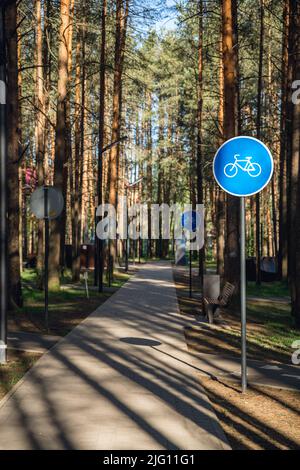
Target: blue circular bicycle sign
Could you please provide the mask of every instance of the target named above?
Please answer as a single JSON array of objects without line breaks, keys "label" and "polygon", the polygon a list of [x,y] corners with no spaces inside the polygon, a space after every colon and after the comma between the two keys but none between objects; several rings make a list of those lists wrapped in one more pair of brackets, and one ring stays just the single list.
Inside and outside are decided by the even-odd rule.
[{"label": "blue circular bicycle sign", "polygon": [[253,137],[242,136],[231,139],[225,142],[218,150],[214,158],[213,167],[214,177],[221,188],[229,194],[240,197],[251,196],[261,191],[270,181],[272,177],[274,168],[273,158],[268,148],[259,140]]}]

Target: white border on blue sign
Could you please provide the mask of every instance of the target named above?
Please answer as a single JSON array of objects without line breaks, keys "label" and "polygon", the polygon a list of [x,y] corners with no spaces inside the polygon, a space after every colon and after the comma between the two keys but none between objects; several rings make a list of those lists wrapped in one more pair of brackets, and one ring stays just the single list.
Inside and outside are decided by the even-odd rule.
[{"label": "white border on blue sign", "polygon": [[[250,136],[236,136],[226,141],[220,146],[215,155],[213,161],[213,174],[216,181],[219,186],[227,193],[233,196],[240,197],[247,197],[252,196],[261,192],[268,185],[271,180],[273,176],[274,170],[274,160],[272,155],[268,147],[260,140],[254,137]],[[252,193],[242,194],[244,195],[233,193],[225,189],[220,183],[215,173],[215,161],[218,154],[225,145],[229,142],[234,140],[241,139],[241,138],[245,138],[254,140],[260,143],[267,151],[270,157],[272,168],[270,176],[264,186],[257,191]]]}]

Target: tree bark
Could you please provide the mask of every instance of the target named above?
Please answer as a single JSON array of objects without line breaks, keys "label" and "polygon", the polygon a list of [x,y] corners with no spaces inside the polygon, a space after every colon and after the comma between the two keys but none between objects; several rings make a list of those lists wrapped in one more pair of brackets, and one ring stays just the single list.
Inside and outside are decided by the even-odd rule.
[{"label": "tree bark", "polygon": [[[26,252],[23,248],[25,244],[25,239],[27,230],[26,225],[26,195],[23,189],[24,182],[25,178],[24,177],[26,169],[26,165],[25,158],[23,158],[19,163],[19,227],[19,248],[20,270],[21,274],[23,271],[23,261],[26,256]],[[22,94],[22,75],[20,71],[21,67],[21,54],[22,48],[21,35],[18,29],[17,47],[18,63],[18,81],[19,119],[19,140],[20,144],[19,147],[20,149],[19,154],[22,149],[23,142],[22,141],[22,110],[21,106]],[[19,24],[20,19],[18,14],[17,19]]]},{"label": "tree bark", "polygon": [[[222,10],[223,26],[223,51],[224,73],[224,138],[227,140],[237,135],[237,118],[238,112],[237,81],[237,59],[234,47],[233,10],[233,0],[223,0]],[[225,280],[230,282],[236,285],[236,294],[238,294],[240,282],[239,255],[239,198],[227,194],[226,218],[225,255],[225,263],[224,268]]]},{"label": "tree bark", "polygon": [[[44,136],[45,138],[44,130],[45,124],[44,87],[44,77],[43,48],[42,14],[41,0],[36,0],[35,10],[36,16],[36,82],[35,86],[36,92],[36,128],[35,132],[36,138],[36,157],[37,171],[38,185],[43,187],[44,181],[44,167],[45,145]],[[38,287],[42,289],[43,281],[44,252],[43,243],[44,233],[43,235],[44,224],[44,220],[38,220],[38,235],[37,258],[37,269]]]},{"label": "tree bark", "polygon": [[[297,180],[297,190],[296,213],[294,215],[292,210],[293,218],[295,217],[296,227],[294,236],[296,256],[295,269],[293,270],[292,293],[295,292],[295,296],[292,295],[292,312],[295,317],[296,328],[300,328],[300,278],[299,274],[300,266],[300,216],[300,157],[299,153],[300,141],[300,103],[296,104],[294,103],[293,136],[293,141],[292,180],[291,182],[293,191],[294,184],[296,187],[296,178]],[[295,68],[294,79],[299,81],[300,77],[300,5],[299,1],[292,11],[293,15],[294,40],[295,47],[294,64]]]},{"label": "tree bark", "polygon": [[81,163],[80,150],[80,144],[81,134],[80,129],[81,107],[81,79],[83,80],[85,74],[81,77],[81,73],[84,69],[84,65],[82,62],[82,30],[78,28],[77,34],[76,55],[76,69],[75,98],[74,121],[75,134],[74,139],[75,143],[74,148],[75,152],[74,159],[74,166],[73,170],[74,174],[74,182],[72,190],[73,195],[72,196],[72,278],[73,282],[78,282],[80,279],[80,244],[81,222],[81,213],[79,189],[80,187]]},{"label": "tree bark", "polygon": [[[52,26],[50,20],[52,12],[52,4],[51,0],[44,0],[44,24],[43,45],[44,85],[44,105],[45,115],[49,117],[50,109],[50,91],[51,81],[52,59],[50,52],[53,42]],[[45,119],[44,132],[44,184],[50,185],[49,162],[50,156],[49,152],[50,148],[49,142],[50,138],[50,124],[48,119]]]},{"label": "tree bark", "polygon": [[[264,42],[264,33],[265,29],[264,22],[264,0],[260,0],[260,35],[259,58],[258,78],[257,93],[257,107],[256,130],[257,138],[260,139],[261,137],[261,126],[262,104],[263,75]],[[256,283],[258,286],[261,282],[261,246],[260,231],[261,227],[260,216],[260,196],[259,192],[256,196]]]},{"label": "tree bark", "polygon": [[[198,0],[198,65],[197,88],[197,96],[198,100],[197,111],[197,148],[196,155],[197,177],[197,204],[203,204],[203,169],[202,140],[202,124],[203,102],[203,0]],[[201,280],[201,286],[203,282],[205,256],[205,248],[203,247],[199,252],[199,276]]]},{"label": "tree bark", "polygon": [[[62,225],[61,244],[60,263],[61,267],[64,267],[65,263],[65,247],[66,231],[70,216],[70,203],[73,203],[71,195],[74,182],[73,179],[72,158],[71,117],[71,88],[70,86],[72,78],[73,57],[72,53],[73,37],[74,11],[74,0],[70,0],[69,21],[69,25],[66,33],[66,37],[68,57],[67,67],[68,77],[68,84],[67,97],[65,101],[65,139],[66,151],[65,162],[63,172],[63,195],[65,202],[65,210],[62,216]],[[67,191],[69,187],[70,191]]]},{"label": "tree bark", "polygon": [[18,171],[19,167],[19,115],[18,92],[18,68],[17,45],[17,11],[16,4],[13,3],[6,7],[5,21],[5,25],[7,45],[7,75],[8,79],[7,84],[7,140],[8,144],[7,148],[8,162],[7,172],[8,196],[8,249],[9,293],[9,307],[13,308],[22,306],[22,298],[20,268],[19,243],[19,190],[20,192]]},{"label": "tree bark", "polygon": [[[116,0],[116,21],[115,44],[114,73],[113,106],[112,137],[111,135],[112,142],[119,142],[120,140],[122,105],[122,80],[124,57],[124,52],[126,37],[129,6],[129,0],[121,0]],[[109,203],[117,209],[117,190],[118,168],[120,145],[118,144],[112,147],[110,154],[110,158],[109,193]],[[115,265],[116,257],[116,244],[114,240],[110,242],[110,254],[113,266]]]},{"label": "tree bark", "polygon": [[[106,27],[107,5],[107,0],[102,0],[101,23],[101,41],[100,64],[100,83],[99,106],[99,120],[98,143],[98,170],[97,193],[98,200],[97,202],[98,206],[103,204],[103,159],[104,137],[105,111],[106,74]],[[98,272],[96,276],[96,283],[99,289],[99,293],[103,291],[103,284],[104,250],[103,241],[98,239],[95,233],[96,245],[96,265],[95,267]]]},{"label": "tree bark", "polygon": [[[65,189],[66,179],[64,174],[66,170],[65,166],[66,162],[66,134],[65,130],[66,120],[65,107],[68,94],[68,43],[67,45],[69,22],[70,24],[70,0],[61,0],[60,9],[60,23],[59,40],[58,63],[58,84],[57,88],[58,94],[56,122],[55,149],[54,174],[54,186],[64,194],[66,193]],[[60,282],[61,243],[64,238],[65,229],[64,226],[65,215],[65,207],[63,213],[59,218],[52,221],[51,226],[50,251],[49,254],[49,287],[54,289],[59,287]]]},{"label": "tree bark", "polygon": [[[300,194],[299,187],[300,187],[299,180],[300,148],[300,103],[293,103],[292,138],[291,170],[290,191],[290,239],[291,263],[289,275],[290,277],[290,282],[292,302],[292,312],[295,316],[297,325],[300,326],[300,296],[299,273],[298,268],[300,265],[300,257],[299,240],[296,235],[300,232],[299,223],[300,225],[300,203],[299,198]],[[296,5],[293,1],[291,12],[292,43],[293,69],[293,80],[300,80],[300,6],[299,1]]]},{"label": "tree bark", "polygon": [[147,105],[146,112],[148,114],[148,118],[145,127],[145,134],[147,150],[147,167],[146,172],[147,180],[147,190],[148,212],[148,257],[151,259],[153,255],[152,230],[151,223],[152,225],[151,208],[153,194],[152,167],[153,138],[152,137],[152,115],[151,117],[152,109],[152,96],[150,92],[147,94],[148,98],[146,100]]},{"label": "tree bark", "polygon": [[[224,276],[224,259],[225,237],[225,192],[218,187],[217,190],[217,199],[216,210],[217,214],[216,221],[217,243],[217,271],[222,280]],[[223,67],[222,46],[222,34],[220,40],[220,53],[219,76],[219,89],[220,97],[219,104],[218,121],[220,137],[219,140],[219,145],[222,145],[224,141],[224,71]]]},{"label": "tree bark", "polygon": [[281,72],[282,76],[281,83],[281,107],[280,130],[280,159],[279,190],[280,194],[279,199],[279,249],[278,264],[279,276],[285,281],[287,280],[288,272],[288,257],[287,216],[287,122],[287,107],[288,85],[288,65],[289,61],[288,52],[290,21],[290,9],[289,0],[285,0],[283,11],[283,21],[284,27],[283,31],[282,52],[282,68]]}]

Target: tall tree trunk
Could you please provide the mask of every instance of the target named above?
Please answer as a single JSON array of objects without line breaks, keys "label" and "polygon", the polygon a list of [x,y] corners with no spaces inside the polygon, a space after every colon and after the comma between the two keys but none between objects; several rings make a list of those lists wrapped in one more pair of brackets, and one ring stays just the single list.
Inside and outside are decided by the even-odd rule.
[{"label": "tall tree trunk", "polygon": [[[70,20],[70,0],[61,0],[60,9],[59,51],[58,52],[58,84],[57,88],[58,94],[56,122],[55,149],[54,174],[54,185],[65,195],[65,189],[66,179],[64,174],[66,170],[65,166],[66,160],[66,134],[65,130],[66,120],[65,107],[68,94],[68,46],[67,42],[68,36],[68,31]],[[60,283],[61,240],[64,238],[65,228],[64,226],[66,206],[62,215],[51,223],[50,253],[49,254],[49,288],[58,288]]]},{"label": "tall tree trunk", "polygon": [[238,135],[242,135],[242,127],[241,104],[240,81],[240,72],[239,49],[239,43],[238,20],[238,0],[233,0],[232,5],[233,29],[233,39],[234,49],[236,64],[236,81],[235,79],[236,87],[236,109],[237,131]]},{"label": "tall tree trunk", "polygon": [[[74,10],[74,0],[70,0],[70,11],[69,26],[66,32],[66,36],[68,56],[67,70],[68,72],[68,94],[65,103],[65,136],[66,154],[63,175],[64,180],[63,185],[63,194],[65,202],[65,210],[63,214],[63,232],[61,236],[61,243],[60,263],[63,268],[65,262],[65,245],[66,231],[70,216],[70,211],[66,211],[70,206],[71,199],[70,198],[70,192],[72,193],[73,182],[72,159],[72,149],[71,126],[71,89],[70,85],[72,77],[73,58],[72,54],[73,36]],[[67,190],[69,186],[70,191]]]},{"label": "tall tree trunk", "polygon": [[[296,225],[294,237],[295,237],[295,241],[296,259],[293,279],[292,283],[296,286],[291,290],[295,291],[295,295],[292,299],[292,311],[295,317],[295,321],[297,328],[300,328],[300,278],[299,274],[300,266],[300,201],[300,157],[299,152],[300,140],[300,103],[294,105],[294,116],[293,127],[295,135],[293,137],[293,160],[292,185],[296,184],[296,177],[297,179],[297,201],[295,219]],[[294,62],[295,60],[295,69],[294,80],[300,80],[300,4],[299,2],[294,6],[293,15],[293,27],[295,31],[294,35],[295,51]],[[296,166],[298,163],[298,176]]]},{"label": "tall tree trunk", "polygon": [[[217,271],[222,280],[224,276],[224,259],[225,237],[225,192],[218,187],[217,190],[217,215],[216,220],[217,242]],[[224,141],[224,73],[222,51],[223,46],[222,43],[222,34],[220,40],[220,54],[219,77],[219,91],[220,95],[219,104],[218,120],[219,130],[220,135],[219,144],[222,145]]]},{"label": "tall tree trunk", "polygon": [[[300,311],[299,307],[300,303],[299,298],[300,291],[299,282],[299,273],[297,270],[299,259],[299,240],[296,235],[300,229],[298,229],[300,221],[299,213],[300,203],[299,199],[300,193],[298,193],[299,184],[300,144],[300,103],[293,103],[292,138],[292,143],[290,193],[290,238],[291,264],[289,273],[292,299],[292,312],[296,317],[297,324],[300,326]],[[292,40],[293,72],[293,81],[300,80],[300,3],[296,3],[292,2],[291,17]]]},{"label": "tall tree trunk", "polygon": [[[197,89],[198,106],[197,107],[197,150],[196,154],[197,174],[197,204],[203,204],[203,167],[202,144],[202,124],[203,102],[203,0],[198,0],[198,66]],[[201,285],[203,282],[205,255],[205,251],[204,247],[199,252],[199,274],[201,281]]]},{"label": "tall tree trunk", "polygon": [[[295,296],[292,300],[292,311],[295,317],[295,324],[298,329],[300,329],[300,279],[299,274],[295,279]],[[295,234],[295,236],[299,241],[300,237],[300,178],[298,178],[297,201],[297,220]],[[298,241],[296,249],[296,272],[300,273],[299,272],[300,268],[300,245]]]},{"label": "tall tree trunk", "polygon": [[75,134],[74,139],[75,143],[74,148],[75,152],[74,159],[74,182],[72,190],[73,194],[72,199],[72,276],[73,282],[78,282],[80,278],[80,248],[81,218],[80,197],[79,193],[80,183],[80,176],[81,172],[80,168],[81,164],[80,151],[80,140],[81,136],[80,129],[81,107],[81,79],[83,80],[85,74],[81,77],[81,72],[84,68],[84,64],[82,62],[82,31],[79,26],[77,33],[76,57],[75,98],[74,121]]},{"label": "tall tree trunk", "polygon": [[[293,124],[295,107],[292,101],[292,95],[293,91],[292,84],[296,77],[295,74],[295,42],[296,30],[294,13],[295,15],[295,5],[293,0],[289,0],[290,20],[288,53],[288,89],[286,129],[287,174],[287,203],[287,211],[288,231],[287,235],[289,243],[288,244],[288,279],[290,280],[293,276],[295,256],[294,245],[294,228],[292,220],[295,202],[295,187],[292,182],[293,178],[294,155],[293,151],[294,131]],[[293,288],[292,283],[290,288]]]},{"label": "tall tree trunk", "polygon": [[[98,148],[98,174],[97,189],[98,205],[103,205],[103,159],[104,137],[105,111],[106,74],[106,27],[107,5],[107,0],[102,0],[101,23],[101,41],[100,64],[100,83],[99,106],[99,115]],[[103,292],[103,284],[104,250],[103,241],[96,238],[97,241],[96,246],[97,254],[96,259],[96,263],[98,274],[98,279],[96,279],[96,284],[98,284],[99,292]]]},{"label": "tall tree trunk", "polygon": [[[83,243],[87,243],[87,225],[88,211],[87,213],[88,205],[88,162],[89,154],[88,131],[88,118],[86,110],[89,108],[89,100],[90,96],[87,92],[88,88],[87,71],[86,66],[84,66],[83,73],[81,91],[81,107],[80,140],[80,152],[81,166],[80,185],[81,191],[80,191],[81,223],[81,232],[80,236]],[[83,33],[82,51],[83,53],[83,61],[85,64],[86,53],[85,40],[86,32],[84,28]]]},{"label": "tall tree trunk", "polygon": [[69,15],[67,28],[65,32],[65,38],[67,50],[67,96],[64,103],[65,119],[65,159],[63,167],[63,195],[65,203],[65,207],[61,217],[61,226],[60,249],[60,265],[63,270],[65,263],[65,252],[66,236],[68,217],[68,208],[70,204],[70,200],[68,200],[69,193],[68,190],[69,183],[72,183],[71,166],[72,168],[72,152],[71,129],[71,92],[70,85],[72,73],[72,54],[73,32],[74,8],[74,0],[69,0]]},{"label": "tall tree trunk", "polygon": [[146,112],[148,114],[148,118],[145,127],[145,133],[147,153],[147,169],[146,173],[147,179],[147,189],[148,211],[148,256],[150,259],[153,255],[152,232],[152,226],[151,228],[152,221],[151,212],[151,208],[153,193],[152,170],[152,155],[153,149],[152,126],[152,115],[151,117],[152,109],[152,96],[149,91],[146,101],[147,105]]},{"label": "tall tree trunk", "polygon": [[[227,140],[237,135],[237,123],[238,107],[237,86],[236,82],[237,78],[237,59],[234,47],[233,10],[233,0],[223,0],[222,10],[223,26],[223,50],[224,72],[224,138]],[[240,271],[239,266],[239,198],[227,194],[226,217],[225,257],[224,273],[226,281],[233,282],[236,286],[236,294],[238,294],[239,288]]]},{"label": "tall tree trunk", "polygon": [[[124,0],[116,0],[116,22],[115,43],[114,76],[113,103],[112,141],[113,143],[120,141],[121,120],[122,110],[122,80],[124,57],[125,42],[126,40],[127,24],[129,5],[129,0],[125,0],[125,6],[124,4]],[[120,146],[119,143],[113,146],[110,153],[110,164],[109,187],[109,203],[117,209],[117,190],[118,168],[119,154]],[[110,242],[110,255],[114,266],[116,258],[116,245],[115,240]]]},{"label": "tall tree trunk", "polygon": [[[163,146],[164,134],[164,114],[163,99],[161,94],[159,94],[158,101],[158,117],[159,121],[158,130],[158,142],[159,150],[158,148],[157,175],[157,199],[156,203],[161,206],[162,202],[163,195],[162,197],[163,175],[163,167],[162,163],[164,158],[164,150]],[[159,238],[156,243],[156,256],[161,259],[162,255],[162,227],[161,220],[160,218],[159,231]],[[192,139],[194,142],[194,135]]]},{"label": "tall tree trunk", "polygon": [[[264,43],[264,33],[265,29],[264,22],[264,0],[260,0],[260,35],[259,58],[258,78],[257,93],[257,107],[256,130],[257,138],[260,139],[261,137],[261,127],[262,105],[263,74]],[[260,224],[260,196],[259,192],[256,196],[256,283],[259,285],[261,282],[261,253]]]},{"label": "tall tree trunk", "polygon": [[[20,272],[23,273],[23,262],[26,255],[23,248],[23,237],[27,230],[26,227],[26,194],[23,188],[24,177],[26,169],[26,164],[25,159],[23,154],[22,158],[19,162],[19,223],[19,248],[20,268]],[[22,75],[20,71],[21,67],[21,34],[19,29],[18,31],[17,47],[18,61],[18,81],[19,119],[19,139],[20,143],[19,147],[23,153],[22,144],[22,110],[21,106],[22,94]],[[19,24],[20,20],[18,15],[17,20]]]},{"label": "tall tree trunk", "polygon": [[8,79],[7,86],[7,140],[8,144],[7,149],[8,162],[7,173],[8,195],[8,211],[9,215],[8,222],[8,247],[9,293],[9,304],[10,308],[22,305],[22,298],[20,268],[19,245],[19,193],[20,189],[19,184],[18,166],[19,154],[19,116],[18,93],[18,68],[17,45],[17,8],[15,3],[11,3],[6,9],[5,20],[5,25],[7,44],[7,75]]},{"label": "tall tree trunk", "polygon": [[[36,83],[35,85],[36,91],[36,157],[38,184],[39,186],[43,186],[44,182],[44,157],[45,153],[44,138],[45,117],[44,100],[44,81],[43,46],[42,15],[41,0],[36,0]],[[38,286],[42,288],[43,281],[42,281],[44,261],[43,251],[43,233],[44,221],[39,219],[38,224],[38,235],[37,258],[37,264]]]},{"label": "tall tree trunk", "polygon": [[288,240],[287,233],[288,229],[287,224],[287,122],[287,107],[288,85],[288,66],[289,62],[288,53],[290,23],[290,9],[289,0],[285,0],[283,11],[283,21],[284,27],[283,31],[282,52],[282,68],[281,72],[282,76],[281,83],[281,107],[280,130],[280,159],[279,190],[280,194],[279,209],[279,247],[278,268],[280,277],[286,281],[288,273]]},{"label": "tall tree trunk", "polygon": [[[50,93],[51,79],[52,61],[52,57],[50,53],[50,49],[52,46],[53,40],[52,27],[50,19],[52,12],[52,5],[51,0],[44,0],[44,23],[43,46],[44,84],[44,104],[45,116],[49,116],[50,110]],[[50,147],[49,143],[50,139],[50,124],[49,119],[45,118],[44,133],[44,184],[50,184],[49,166],[50,152]]]}]

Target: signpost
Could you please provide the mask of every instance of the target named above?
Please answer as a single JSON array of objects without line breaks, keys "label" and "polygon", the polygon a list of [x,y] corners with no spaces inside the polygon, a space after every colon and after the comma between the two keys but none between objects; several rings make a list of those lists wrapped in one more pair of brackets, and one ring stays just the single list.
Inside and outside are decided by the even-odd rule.
[{"label": "signpost", "polygon": [[244,136],[240,136],[229,140],[222,145],[217,152],[214,158],[213,167],[214,177],[221,188],[226,192],[234,196],[240,197],[240,248],[241,292],[241,375],[242,391],[245,392],[247,388],[247,373],[246,312],[246,247],[245,224],[245,198],[256,194],[264,189],[268,184],[272,178],[274,166],[273,159],[270,151],[262,142],[255,138]]},{"label": "signpost", "polygon": [[[199,215],[197,211],[187,211],[182,214],[182,227],[190,232],[195,232],[200,223],[199,219]],[[189,253],[189,293],[190,299],[192,296],[192,292],[193,288],[192,283],[192,251],[190,248]]]},{"label": "signpost", "polygon": [[8,288],[7,284],[7,168],[7,154],[6,131],[6,68],[5,45],[4,22],[4,6],[0,6],[0,11],[0,180],[1,184],[0,195],[0,283],[1,298],[0,305],[0,364],[6,363],[7,357],[7,292]]},{"label": "signpost", "polygon": [[49,220],[58,218],[62,213],[64,205],[64,200],[62,194],[57,188],[48,186],[38,187],[32,194],[30,201],[30,208],[33,214],[39,219],[44,219],[45,223],[45,275],[44,279],[45,285],[45,325],[48,332],[49,329],[49,320],[48,307],[49,303],[48,294],[48,270],[49,248]]},{"label": "signpost", "polygon": [[1,0],[0,5],[0,364],[6,363],[7,359],[7,314],[8,292],[8,280],[7,271],[8,267],[7,252],[7,223],[8,219],[7,208],[7,128],[6,122],[7,118],[7,69],[6,46],[5,21],[5,12],[8,5],[13,3],[15,0]]}]

